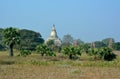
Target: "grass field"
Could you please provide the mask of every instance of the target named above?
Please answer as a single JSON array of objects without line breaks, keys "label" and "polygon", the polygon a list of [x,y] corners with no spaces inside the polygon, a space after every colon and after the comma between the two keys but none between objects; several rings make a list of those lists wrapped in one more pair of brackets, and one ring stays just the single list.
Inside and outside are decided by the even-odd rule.
[{"label": "grass field", "polygon": [[[3,51],[1,52],[0,53],[0,79],[120,79],[120,52],[114,52],[119,55],[118,56],[114,61],[109,61],[111,62],[100,60],[92,60],[92,57],[87,57],[86,55],[82,55],[80,59],[78,60],[68,60],[66,56],[62,56],[61,54],[56,57],[40,57],[40,55],[36,54],[31,55],[27,57],[18,57],[16,56],[12,57],[8,57],[7,52],[8,51]],[[17,55],[16,53],[15,55]]]}]

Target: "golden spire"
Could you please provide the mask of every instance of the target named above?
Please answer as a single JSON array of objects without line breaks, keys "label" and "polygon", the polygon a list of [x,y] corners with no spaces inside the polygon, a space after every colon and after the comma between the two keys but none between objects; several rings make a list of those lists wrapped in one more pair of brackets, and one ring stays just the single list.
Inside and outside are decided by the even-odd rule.
[{"label": "golden spire", "polygon": [[52,30],[50,36],[53,37],[57,37],[57,33],[55,27],[55,25],[53,23]]}]

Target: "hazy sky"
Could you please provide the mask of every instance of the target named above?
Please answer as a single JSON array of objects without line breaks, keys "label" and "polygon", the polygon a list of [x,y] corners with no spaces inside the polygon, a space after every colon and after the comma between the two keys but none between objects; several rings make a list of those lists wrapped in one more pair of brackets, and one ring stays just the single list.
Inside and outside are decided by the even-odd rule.
[{"label": "hazy sky", "polygon": [[20,29],[28,29],[40,32],[44,39],[45,39],[50,35],[51,29],[53,24],[55,24],[58,35],[61,39],[62,39],[64,35],[69,34],[71,34],[75,39],[79,39],[78,38],[86,42],[90,42],[94,41],[99,40],[99,41],[105,38],[111,37],[115,39],[116,41],[120,41],[120,0],[0,0],[0,28],[4,28],[12,26],[12,27],[16,27]]}]

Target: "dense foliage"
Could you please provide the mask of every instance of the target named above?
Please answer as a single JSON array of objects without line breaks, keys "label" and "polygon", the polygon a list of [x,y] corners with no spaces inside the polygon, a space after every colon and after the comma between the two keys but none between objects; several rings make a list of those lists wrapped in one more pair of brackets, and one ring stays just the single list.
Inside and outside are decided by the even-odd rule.
[{"label": "dense foliage", "polygon": [[56,54],[51,50],[53,49],[51,49],[46,45],[44,44],[40,44],[42,45],[38,45],[36,48],[36,51],[40,54],[42,55],[40,56],[45,56],[43,55],[50,56],[56,56]]},{"label": "dense foliage", "polygon": [[[19,30],[20,36],[21,37],[20,40],[20,45],[16,44],[18,45],[15,45],[16,50],[17,49],[30,50],[35,50],[36,46],[43,43],[44,41],[44,40],[41,35],[41,34],[31,30],[23,29],[21,30]],[[0,28],[0,50],[4,50],[6,47],[2,44],[2,40],[3,36],[4,32],[3,34],[4,29]]]},{"label": "dense foliage", "polygon": [[5,50],[5,45],[2,44],[3,30],[5,29],[0,28],[0,50]]},{"label": "dense foliage", "polygon": [[79,47],[70,46],[66,47],[62,49],[62,53],[69,56],[69,59],[74,59],[78,56],[76,55],[81,55],[81,48]]},{"label": "dense foliage", "polygon": [[106,38],[101,41],[107,46],[109,46],[110,43],[115,43],[115,40],[112,38]]},{"label": "dense foliage", "polygon": [[112,49],[119,50],[120,50],[120,42],[115,42],[113,38],[108,38],[104,39],[101,41],[96,41],[92,43],[85,43],[79,39],[73,39],[73,37],[72,36],[68,34],[69,35],[64,35],[62,42],[62,46],[56,46],[54,40],[51,40],[46,43],[47,44],[42,44],[44,43],[44,39],[42,37],[40,33],[32,31],[33,30],[28,30],[24,29],[20,30],[16,28],[10,27],[11,28],[1,29],[0,30],[0,50],[7,49],[5,48],[10,48],[10,52],[9,55],[12,56],[13,56],[13,47],[20,49],[20,53],[19,56],[26,56],[31,54],[31,50],[36,50],[42,56],[56,56],[56,53],[54,52],[61,52],[69,57],[69,59],[75,59],[79,57],[83,53],[85,53],[89,55],[94,57],[94,59],[98,59],[110,61],[115,59],[116,57],[116,56],[112,51]]},{"label": "dense foliage", "polygon": [[31,50],[35,50],[36,46],[43,43],[44,41],[44,40],[41,35],[41,34],[30,30],[22,29],[24,30],[20,30],[21,39],[21,43],[20,46],[21,44],[21,49]]},{"label": "dense foliage", "polygon": [[105,44],[101,41],[95,41],[94,43],[96,48],[106,47],[108,45]]},{"label": "dense foliage", "polygon": [[31,51],[29,50],[21,50],[19,55],[17,56],[24,56],[25,57],[31,54]]},{"label": "dense foliage", "polygon": [[113,49],[118,50],[120,50],[120,42],[117,42],[112,45]]},{"label": "dense foliage", "polygon": [[61,46],[55,45],[55,44],[54,40],[50,40],[48,41],[47,41],[46,45],[54,51],[56,52],[60,52],[61,50]]},{"label": "dense foliage", "polygon": [[73,44],[74,45],[83,45],[84,43],[85,42],[79,39],[74,39]]},{"label": "dense foliage", "polygon": [[10,27],[11,28],[7,28],[3,31],[3,35],[2,42],[7,46],[8,46],[10,50],[9,55],[9,56],[13,56],[13,49],[14,45],[20,43],[20,34],[18,29]]},{"label": "dense foliage", "polygon": [[62,42],[62,45],[65,46],[69,46],[73,44],[73,37],[71,35],[67,34],[68,35],[64,35]]},{"label": "dense foliage", "polygon": [[95,59],[101,59],[105,60],[110,61],[116,58],[116,55],[111,51],[113,50],[107,47],[103,47],[105,48],[90,48],[88,54],[94,56]]},{"label": "dense foliage", "polygon": [[79,45],[79,46],[82,50],[80,51],[87,53],[88,53],[88,51],[90,47],[90,45],[86,43],[86,44]]}]

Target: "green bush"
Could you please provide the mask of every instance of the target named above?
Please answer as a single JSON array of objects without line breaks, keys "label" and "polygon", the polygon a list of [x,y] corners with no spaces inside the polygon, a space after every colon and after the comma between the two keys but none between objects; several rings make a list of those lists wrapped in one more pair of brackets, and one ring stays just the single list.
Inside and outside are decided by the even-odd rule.
[{"label": "green bush", "polygon": [[69,59],[76,59],[77,57],[77,55],[81,55],[81,49],[82,48],[73,46],[69,46],[67,47],[66,47],[62,49],[62,53],[69,56]]},{"label": "green bush", "polygon": [[56,54],[51,50],[53,49],[51,49],[47,46],[43,44],[40,44],[42,45],[38,45],[36,48],[36,51],[40,54],[42,55],[40,56],[45,56],[43,55],[50,56],[56,56]]},{"label": "green bush", "polygon": [[110,61],[116,58],[116,55],[111,51],[113,50],[107,47],[103,47],[105,48],[91,48],[89,49],[89,53],[88,54],[95,57],[93,58],[96,59],[102,59],[108,61]]},{"label": "green bush", "polygon": [[115,55],[112,51],[112,49],[108,48],[103,48],[104,54],[105,52],[104,56],[104,60],[110,61],[116,58],[116,53]]},{"label": "green bush", "polygon": [[29,50],[21,50],[19,56],[24,56],[25,57],[31,54],[31,51]]}]

